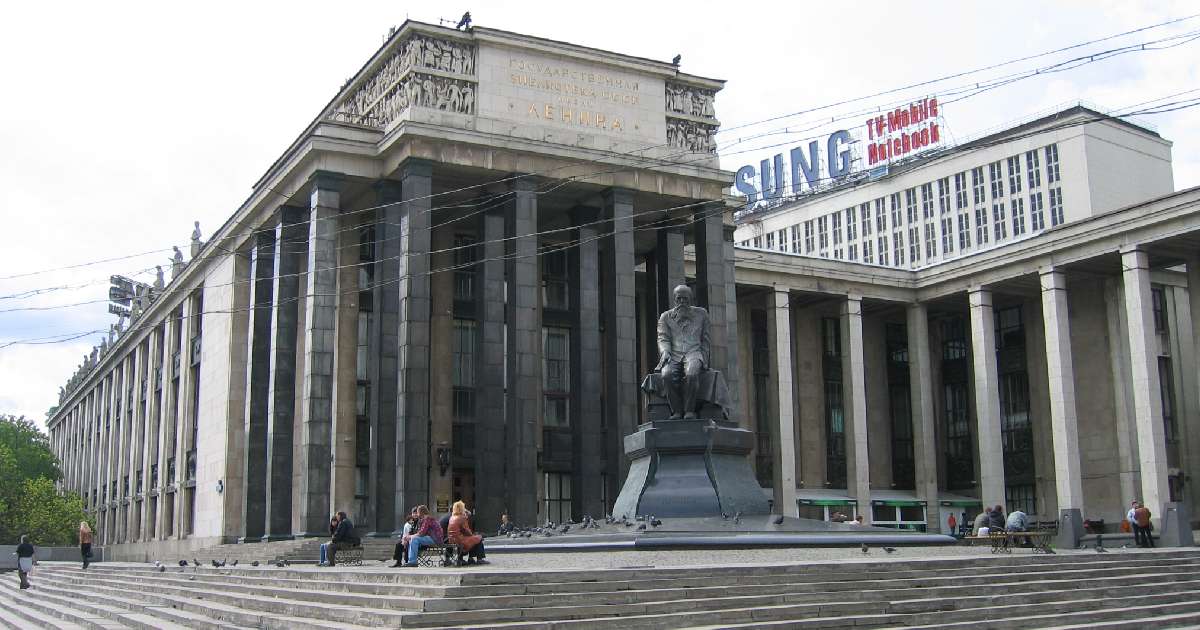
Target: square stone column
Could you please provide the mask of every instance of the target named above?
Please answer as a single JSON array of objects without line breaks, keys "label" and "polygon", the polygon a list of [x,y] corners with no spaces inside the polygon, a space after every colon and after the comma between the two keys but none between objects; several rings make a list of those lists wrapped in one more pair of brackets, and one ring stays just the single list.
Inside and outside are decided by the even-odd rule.
[{"label": "square stone column", "polygon": [[432,193],[432,165],[427,161],[410,159],[400,166],[402,211],[399,231],[401,246],[398,259],[399,327],[398,338],[398,387],[396,433],[396,526],[400,527],[409,510],[417,505],[429,503],[430,446],[429,442],[430,402],[429,362],[430,346],[430,281],[429,274],[430,228]]},{"label": "square stone column", "polygon": [[733,310],[727,302],[725,257],[724,216],[723,202],[702,205],[700,211],[695,214],[694,233],[696,280],[695,294],[695,304],[707,309],[710,321],[711,369],[718,370],[728,375],[729,338],[727,333],[728,311]]},{"label": "square stone column", "polygon": [[975,406],[977,425],[977,446],[979,462],[980,498],[984,506],[993,506],[1005,503],[1005,489],[1002,440],[999,413],[998,374],[992,293],[988,289],[974,288],[969,291]]},{"label": "square stone column", "polygon": [[677,285],[686,284],[686,275],[684,263],[684,253],[685,235],[680,228],[668,226],[658,229],[656,235],[656,248],[654,253],[657,269],[655,280],[655,287],[657,310],[660,313],[674,307],[673,290]]},{"label": "square stone column", "polygon": [[506,412],[506,453],[508,469],[511,473],[506,482],[506,502],[510,517],[519,524],[534,523],[537,519],[538,478],[537,451],[542,384],[541,325],[538,309],[540,284],[537,253],[537,201],[534,181],[527,176],[511,180],[511,201],[506,204],[505,215],[507,302],[506,328],[507,350],[505,371],[508,380]]},{"label": "square stone column", "polygon": [[767,311],[767,324],[768,346],[774,355],[771,373],[772,407],[775,417],[772,434],[773,480],[773,512],[792,517],[798,517],[798,508],[796,486],[796,423],[793,384],[792,330],[789,288],[776,286],[772,292],[772,298]]},{"label": "square stone column", "polygon": [[[326,512],[346,511],[356,525],[359,537],[370,530],[371,507],[366,505],[359,509],[356,497],[357,453],[357,418],[360,299],[361,291],[366,288],[360,286],[361,216],[356,213],[336,221],[336,279],[334,328],[335,348],[333,367],[333,380],[331,452],[330,508]],[[363,352],[369,356],[369,348]]]},{"label": "square stone column", "polygon": [[431,511],[436,509],[436,505],[444,500],[450,505],[461,497],[454,496],[453,477],[453,426],[454,364],[453,355],[455,328],[454,305],[454,224],[438,226],[432,230],[430,260],[433,271],[430,275],[431,314],[430,319],[431,346],[430,375],[431,452],[436,455],[441,448],[451,457],[451,466],[443,469],[435,456],[431,464],[430,494]]},{"label": "square stone column", "polygon": [[263,541],[292,539],[293,454],[299,312],[298,304],[300,289],[300,263],[307,247],[308,233],[304,209],[282,205],[278,211],[275,227],[276,254],[274,260],[271,313],[270,374],[268,388],[268,413],[266,511],[266,532]]},{"label": "square stone column", "polygon": [[935,410],[927,307],[921,303],[910,303],[906,310],[912,426],[914,445],[915,482],[917,499],[926,502],[926,524],[928,532],[938,532],[941,526],[936,433],[937,418]]},{"label": "square stone column", "polygon": [[[603,433],[601,408],[596,402],[602,399],[602,371],[597,357],[601,356],[598,228],[594,224],[576,229],[577,246],[569,250],[570,285],[572,294],[570,302],[573,339],[570,347],[571,385],[571,416],[575,469],[572,479],[573,509],[577,516],[590,515],[594,518],[601,518],[607,511],[602,492],[604,465]],[[595,219],[595,211],[576,211],[573,221],[578,225],[591,224]]]},{"label": "square stone column", "polygon": [[373,511],[370,522],[363,521],[364,531],[373,537],[389,536],[400,527],[411,506],[397,505],[397,433],[399,372],[398,367],[400,317],[399,312],[399,262],[403,249],[403,236],[400,231],[403,218],[402,193],[400,182],[385,179],[375,185],[377,212],[374,273],[375,285],[371,288],[374,311],[369,349],[375,355],[368,359],[371,382],[370,420],[371,436],[368,485]]},{"label": "square stone column", "polygon": [[267,457],[271,356],[272,291],[275,262],[275,231],[261,230],[256,233],[253,246],[250,251],[250,299],[248,352],[246,376],[246,404],[244,434],[243,475],[242,536],[238,542],[259,542],[266,533]]},{"label": "square stone column", "polygon": [[[478,359],[475,417],[476,445],[475,468],[476,520],[480,525],[498,523],[500,515],[509,508],[506,498],[507,460],[504,386],[505,362],[505,268],[504,214],[502,210],[488,209],[481,214],[478,222],[479,238],[479,261],[476,266],[477,287],[475,300]],[[488,200],[486,205],[493,206],[496,202]]]},{"label": "square stone column", "polygon": [[608,442],[608,472],[609,496],[614,499],[628,471],[630,461],[624,450],[624,437],[634,432],[638,417],[635,288],[634,270],[635,262],[633,231],[633,193],[625,189],[608,189],[603,196],[603,217],[609,221],[601,228],[609,233],[603,238],[600,264],[604,334],[604,401],[606,438]]},{"label": "square stone column", "polygon": [[337,240],[342,176],[331,173],[317,172],[312,181],[308,230],[309,234],[306,280],[303,369],[303,390],[301,394],[301,423],[298,489],[299,494],[298,509],[299,537],[327,536],[331,498],[331,448],[333,412],[334,362],[336,347],[335,321],[337,297]]},{"label": "square stone column", "polygon": [[1140,468],[1142,501],[1150,508],[1157,529],[1161,529],[1160,515],[1164,505],[1170,499],[1167,478],[1167,464],[1164,423],[1157,358],[1148,258],[1145,251],[1137,249],[1122,250],[1123,279],[1131,377],[1129,388],[1132,392],[1138,457]]},{"label": "square stone column", "polygon": [[1074,372],[1065,274],[1057,269],[1049,268],[1040,271],[1043,319],[1045,332],[1046,356],[1057,495],[1057,499],[1060,510],[1082,511],[1084,507],[1080,468],[1080,459],[1074,381]]},{"label": "square stone column", "polygon": [[735,270],[736,253],[733,237],[736,226],[726,225],[724,229],[724,257],[726,304],[725,323],[728,341],[725,373],[724,373],[729,390],[731,408],[728,412],[731,420],[740,422],[748,417],[747,411],[741,408],[741,390],[740,381],[742,373],[740,368],[737,297]]},{"label": "square stone column", "polygon": [[844,428],[846,433],[847,453],[847,490],[857,502],[859,515],[863,516],[868,524],[872,521],[870,491],[865,371],[862,318],[862,296],[850,294],[843,305],[841,313],[843,402],[845,410]]},{"label": "square stone column", "polygon": [[151,484],[150,473],[158,452],[159,426],[162,420],[154,421],[160,417],[160,397],[155,395],[155,386],[161,364],[162,351],[157,333],[153,331],[147,337],[149,350],[146,375],[146,425],[141,453],[144,497],[141,516],[139,541],[152,541],[151,531],[154,526],[150,506],[156,499],[150,495],[156,488]]}]

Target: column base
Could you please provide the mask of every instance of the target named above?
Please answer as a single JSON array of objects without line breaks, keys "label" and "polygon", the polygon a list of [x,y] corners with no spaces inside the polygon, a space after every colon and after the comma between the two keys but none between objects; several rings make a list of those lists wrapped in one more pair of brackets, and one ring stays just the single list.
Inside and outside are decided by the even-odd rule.
[{"label": "column base", "polygon": [[1196,546],[1190,524],[1190,511],[1187,505],[1183,503],[1169,502],[1164,504],[1159,521],[1161,530],[1158,534],[1156,544],[1163,547],[1187,547]]},{"label": "column base", "polygon": [[736,514],[751,515],[770,513],[768,500],[756,480],[748,459],[754,440],[753,434],[732,424],[709,419],[652,421],[625,438],[625,451],[631,460],[629,472],[613,510],[613,516],[633,518],[639,515],[652,515],[662,517],[705,517]]},{"label": "column base", "polygon": [[1060,511],[1058,534],[1055,541],[1056,547],[1060,549],[1075,549],[1084,533],[1083,520],[1080,509],[1076,508],[1064,509]]},{"label": "column base", "polygon": [[274,535],[266,535],[261,538],[261,542],[270,542],[288,540],[293,540],[295,536],[288,534],[276,534]]}]

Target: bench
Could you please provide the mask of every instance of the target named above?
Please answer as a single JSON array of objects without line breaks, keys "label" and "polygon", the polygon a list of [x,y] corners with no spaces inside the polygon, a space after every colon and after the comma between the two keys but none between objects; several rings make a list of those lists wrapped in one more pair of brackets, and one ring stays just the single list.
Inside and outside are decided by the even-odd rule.
[{"label": "bench", "polygon": [[349,547],[340,548],[335,552],[334,557],[336,565],[361,566],[363,561],[363,546],[360,544]]},{"label": "bench", "polygon": [[464,552],[458,544],[448,543],[422,546],[419,551],[417,561],[419,567],[437,567],[460,566],[464,564],[463,556]]},{"label": "bench", "polygon": [[1049,546],[1049,541],[1054,532],[1042,530],[1032,530],[1034,531],[1014,532],[1002,531],[990,532],[986,538],[991,544],[991,553],[1011,553],[1013,547],[1018,541],[1026,542],[1032,546],[1034,553],[1055,553]]}]

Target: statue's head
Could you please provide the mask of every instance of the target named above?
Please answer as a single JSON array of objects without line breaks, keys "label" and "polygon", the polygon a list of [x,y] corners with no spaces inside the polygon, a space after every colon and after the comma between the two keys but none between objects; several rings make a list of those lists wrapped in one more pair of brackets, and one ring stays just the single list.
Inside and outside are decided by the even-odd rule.
[{"label": "statue's head", "polygon": [[692,290],[688,286],[680,284],[673,291],[674,301],[677,306],[690,306],[693,298]]}]

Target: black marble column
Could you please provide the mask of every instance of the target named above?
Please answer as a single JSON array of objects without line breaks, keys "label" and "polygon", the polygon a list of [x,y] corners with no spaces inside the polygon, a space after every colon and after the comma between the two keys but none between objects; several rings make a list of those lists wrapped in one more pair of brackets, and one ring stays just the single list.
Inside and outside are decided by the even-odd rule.
[{"label": "black marble column", "polygon": [[540,288],[537,253],[537,202],[532,179],[525,177],[512,180],[512,198],[506,205],[505,215],[507,300],[506,322],[508,351],[506,358],[508,385],[506,412],[506,442],[509,473],[506,485],[506,501],[510,517],[520,524],[534,523],[537,518],[538,471],[537,464],[537,436],[541,391],[541,326],[538,313],[538,292]]},{"label": "black marble column", "polygon": [[602,239],[601,272],[604,336],[604,411],[609,453],[607,457],[609,496],[615,498],[629,467],[629,458],[625,455],[624,437],[634,432],[637,421],[636,326],[633,221],[633,193],[624,189],[610,189],[604,192],[603,216],[608,221],[602,228],[609,233]]},{"label": "black marble column", "polygon": [[730,371],[727,363],[729,339],[725,330],[728,319],[726,279],[723,220],[723,206],[719,201],[704,205],[695,215],[694,234],[696,265],[696,285],[694,293],[697,305],[707,309],[710,320],[711,350],[711,368],[726,374]]},{"label": "black marble column", "polygon": [[258,233],[250,253],[250,282],[249,343],[247,365],[245,430],[243,460],[243,499],[242,512],[243,534],[238,542],[258,542],[266,532],[267,462],[267,447],[269,420],[269,399],[270,391],[273,276],[275,267],[275,232],[263,230]]},{"label": "black marble column", "polygon": [[398,260],[399,330],[397,339],[399,386],[398,390],[396,430],[397,481],[396,526],[400,526],[413,506],[429,503],[429,450],[430,393],[429,374],[430,340],[430,288],[429,267],[432,166],[427,161],[410,159],[401,166],[402,213],[400,227],[401,249]]},{"label": "black marble column", "polygon": [[368,525],[370,536],[388,536],[398,528],[396,518],[396,426],[399,377],[398,373],[399,295],[397,290],[402,236],[400,229],[403,213],[400,182],[385,179],[376,185],[377,214],[374,277],[375,285],[372,289],[374,316],[370,348],[375,354],[371,371],[371,389],[370,420],[372,424],[369,475],[370,498],[374,505],[374,522]]},{"label": "black marble column", "polygon": [[270,371],[268,399],[268,415],[266,513],[266,532],[263,541],[292,539],[292,473],[295,396],[300,261],[307,248],[307,228],[304,208],[281,206],[275,233],[276,251],[272,292]]},{"label": "black marble column", "polygon": [[583,226],[576,230],[577,247],[571,249],[569,259],[571,298],[570,302],[573,339],[570,348],[571,384],[571,422],[573,437],[573,456],[575,467],[572,482],[573,513],[577,516],[589,515],[598,519],[607,512],[602,490],[604,468],[602,415],[600,405],[596,404],[602,397],[602,373],[596,357],[601,356],[598,228],[593,224],[597,213],[593,210],[577,210],[574,217],[575,224]]},{"label": "black marble column", "polygon": [[684,262],[684,248],[685,236],[680,227],[665,227],[657,230],[657,242],[654,256],[657,262],[656,286],[657,302],[657,309],[659,313],[674,307],[673,291],[676,286],[687,283]]},{"label": "black marble column", "polygon": [[339,226],[340,193],[343,178],[340,174],[319,172],[312,179],[306,282],[305,352],[303,358],[304,371],[302,401],[299,490],[299,526],[303,537],[316,537],[328,535],[328,519],[331,502],[333,391],[336,342],[335,323],[337,296],[337,237]]},{"label": "black marble column", "polygon": [[[477,285],[475,307],[477,326],[478,367],[476,371],[475,432],[475,478],[476,520],[481,528],[499,522],[499,516],[509,508],[505,496],[506,480],[509,473],[506,455],[505,405],[504,390],[505,351],[504,212],[500,208],[483,212],[479,221],[479,262],[476,268]],[[487,201],[489,205],[499,202]]]},{"label": "black marble column", "polygon": [[725,295],[726,299],[725,322],[728,343],[724,375],[729,389],[731,408],[729,412],[730,420],[737,421],[747,416],[746,411],[741,409],[740,395],[741,391],[739,384],[741,374],[739,357],[737,294],[735,272],[735,247],[733,237],[735,226],[727,225],[724,229],[724,243]]}]

